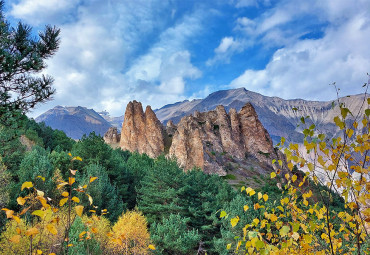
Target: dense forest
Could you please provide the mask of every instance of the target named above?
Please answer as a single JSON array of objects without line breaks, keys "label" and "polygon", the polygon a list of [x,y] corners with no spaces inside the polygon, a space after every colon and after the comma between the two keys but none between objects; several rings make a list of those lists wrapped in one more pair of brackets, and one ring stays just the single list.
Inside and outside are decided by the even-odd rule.
[{"label": "dense forest", "polygon": [[[240,227],[233,228],[228,221],[220,219],[220,211],[227,211],[230,216],[241,215],[240,222],[249,222],[258,216],[258,212],[243,213],[245,206],[253,207],[255,198],[243,194],[237,189],[230,186],[225,179],[216,175],[206,175],[199,168],[184,172],[174,161],[163,156],[153,159],[148,156],[112,148],[104,142],[103,138],[92,133],[78,141],[68,138],[62,131],[54,130],[23,115],[18,120],[19,129],[7,128],[3,127],[0,132],[1,152],[1,206],[20,213],[25,206],[21,206],[16,198],[27,196],[26,190],[21,191],[22,184],[31,180],[36,190],[42,190],[50,200],[50,205],[57,208],[64,189],[56,189],[59,180],[68,179],[71,170],[76,170],[76,182],[80,185],[88,184],[91,177],[98,177],[86,190],[94,200],[92,206],[83,194],[77,195],[83,206],[96,212],[87,212],[85,217],[99,216],[104,223],[106,232],[120,223],[120,216],[134,212],[145,217],[142,232],[148,231],[148,238],[155,248],[152,252],[156,254],[228,254],[227,244],[235,239],[235,234],[241,231]],[[5,244],[10,236],[16,234],[14,226],[7,221],[5,213],[1,213],[1,246],[5,255],[10,249],[17,254],[19,247],[15,245],[10,247]],[[255,191],[268,195],[271,201],[278,201],[281,196],[281,191],[277,186],[277,181],[267,179],[266,183]],[[93,235],[89,241],[94,248],[88,254],[108,254],[114,250]],[[76,219],[69,230],[71,236],[79,235],[84,229],[83,223]],[[59,254],[64,249],[53,249],[53,244],[43,244],[42,248]],[[343,201],[336,195],[333,204],[339,210],[343,208]],[[73,249],[82,249],[77,245],[70,247],[70,254],[76,254]],[[25,221],[32,218],[29,211],[24,216]],[[71,155],[82,158],[71,162]]]}]

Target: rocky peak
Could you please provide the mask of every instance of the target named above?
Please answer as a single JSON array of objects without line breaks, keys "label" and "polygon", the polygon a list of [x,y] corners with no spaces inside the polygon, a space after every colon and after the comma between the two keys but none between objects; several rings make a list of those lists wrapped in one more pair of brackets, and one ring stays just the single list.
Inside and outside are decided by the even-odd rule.
[{"label": "rocky peak", "polygon": [[172,144],[169,152],[170,156],[175,156],[182,167],[189,169],[195,166],[202,168],[206,173],[216,173],[220,175],[225,175],[226,158],[233,158],[240,161],[246,160],[252,158],[260,162],[266,170],[275,168],[271,162],[274,159],[280,159],[280,157],[275,151],[273,147],[271,138],[258,119],[255,109],[251,104],[246,104],[238,114],[235,109],[231,109],[229,115],[223,106],[217,106],[215,110],[204,112],[195,112],[194,115],[187,116],[182,118],[173,137]]},{"label": "rocky peak", "polygon": [[[235,109],[230,109],[229,115],[226,111],[224,106],[219,105],[213,110],[206,112],[195,111],[193,115],[189,115],[182,118],[176,127],[172,121],[168,121],[166,127],[162,126],[150,106],[147,106],[144,114],[141,103],[132,100],[127,106],[122,127],[120,145],[122,149],[144,153],[152,157],[156,157],[163,153],[176,158],[180,166],[187,170],[196,166],[211,174],[226,175],[226,166],[231,161],[237,164],[248,164],[244,162],[255,162],[261,171],[270,172],[275,166],[270,162],[283,158],[274,149],[270,136],[259,120],[254,107],[249,103],[245,104],[238,113]],[[112,128],[106,135],[108,141],[113,138],[117,131]]]},{"label": "rocky peak", "polygon": [[116,144],[120,142],[120,137],[121,137],[118,131],[117,127],[110,127],[106,133],[104,135],[104,141],[108,144],[112,144],[110,145]]},{"label": "rocky peak", "polygon": [[162,128],[161,124],[152,110],[150,106],[147,106],[144,114],[142,104],[134,100],[127,105],[123,123],[121,133],[120,147],[125,150],[134,151],[141,153],[145,153],[152,157],[156,157],[164,152],[164,148]]}]

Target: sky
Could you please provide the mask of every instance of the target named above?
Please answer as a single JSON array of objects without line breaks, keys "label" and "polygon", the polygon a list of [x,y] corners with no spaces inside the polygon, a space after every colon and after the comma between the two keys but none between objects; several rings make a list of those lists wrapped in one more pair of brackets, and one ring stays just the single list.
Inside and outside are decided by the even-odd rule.
[{"label": "sky", "polygon": [[171,103],[205,97],[215,91],[242,87],[269,96],[276,96],[286,99],[302,98],[309,100],[333,100],[337,95],[331,83],[335,82],[343,96],[365,92],[361,86],[369,80],[367,74],[370,70],[370,0],[349,0],[282,0],[94,0],[7,0],[5,8],[6,16],[11,25],[21,21],[33,26],[35,34],[49,24],[61,28],[61,43],[58,52],[47,61],[48,67],[43,72],[54,77],[56,93],[51,101],[39,106],[28,115],[34,117],[57,105],[68,106],[84,106],[99,111],[107,110],[113,117],[123,115],[128,101],[136,100],[155,109]]}]

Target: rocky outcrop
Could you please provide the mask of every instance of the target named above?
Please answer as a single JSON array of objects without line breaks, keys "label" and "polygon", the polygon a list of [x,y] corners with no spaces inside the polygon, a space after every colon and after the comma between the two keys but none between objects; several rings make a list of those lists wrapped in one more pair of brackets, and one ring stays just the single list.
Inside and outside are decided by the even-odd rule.
[{"label": "rocky outcrop", "polygon": [[[258,165],[258,169],[264,169],[268,172],[277,167],[271,163],[273,159],[283,159],[273,148],[272,140],[260,121],[254,108],[250,103],[244,105],[239,113],[234,109],[230,109],[229,115],[223,106],[217,106],[215,110],[204,112],[195,111],[193,115],[183,117],[176,127],[172,121],[168,121],[166,127],[163,127],[152,110],[148,105],[144,114],[141,103],[134,101],[127,105],[121,132],[120,147],[126,150],[147,154],[152,157],[156,157],[163,153],[176,158],[180,166],[187,170],[197,166],[205,172],[211,174],[226,175],[226,165],[231,162],[244,164],[248,161]],[[107,143],[115,139],[117,130],[113,128],[104,136]]]},{"label": "rocky outcrop", "polygon": [[215,173],[219,175],[225,175],[225,157],[231,157],[240,160],[245,160],[248,158],[254,158],[263,164],[265,168],[272,170],[276,166],[271,163],[273,159],[277,160],[281,158],[275,151],[273,147],[271,138],[259,120],[254,107],[248,102],[238,114],[233,108],[228,115],[223,106],[217,106],[215,110],[203,113],[195,112],[194,115],[187,116],[182,118],[173,137],[172,144],[169,151],[170,156],[176,157],[180,165],[186,169],[189,169],[195,166],[201,168],[207,173]]},{"label": "rocky outcrop", "polygon": [[116,144],[120,142],[120,137],[121,137],[119,133],[118,132],[117,127],[110,127],[106,133],[104,135],[104,141],[108,144]]},{"label": "rocky outcrop", "polygon": [[156,157],[164,152],[164,138],[161,124],[152,110],[150,106],[146,107],[145,113],[143,112],[142,103],[134,101],[127,104],[124,120],[122,127],[121,134],[120,147],[125,150],[134,151],[141,153],[145,153],[151,157]]}]

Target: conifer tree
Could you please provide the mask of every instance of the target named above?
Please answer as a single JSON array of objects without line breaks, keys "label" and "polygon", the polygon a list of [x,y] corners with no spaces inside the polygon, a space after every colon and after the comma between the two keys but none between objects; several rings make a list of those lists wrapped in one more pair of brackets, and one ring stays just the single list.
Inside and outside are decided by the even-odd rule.
[{"label": "conifer tree", "polygon": [[16,27],[12,27],[7,21],[3,11],[4,5],[4,1],[0,0],[0,5],[0,116],[1,122],[6,121],[3,115],[16,110],[26,111],[36,106],[36,104],[44,102],[50,98],[55,91],[52,87],[53,78],[46,75],[37,76],[41,71],[46,68],[45,60],[54,55],[58,49],[60,41],[59,37],[60,31],[58,28],[48,25],[36,38],[32,33],[32,29],[29,25],[19,22]]}]

